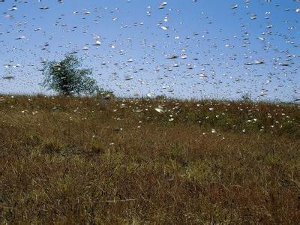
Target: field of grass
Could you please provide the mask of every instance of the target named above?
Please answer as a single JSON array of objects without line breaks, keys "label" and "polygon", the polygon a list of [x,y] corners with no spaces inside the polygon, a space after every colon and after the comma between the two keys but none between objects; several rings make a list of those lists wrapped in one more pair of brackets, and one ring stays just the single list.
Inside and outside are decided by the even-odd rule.
[{"label": "field of grass", "polygon": [[0,96],[0,221],[4,224],[50,224],[54,223],[69,224],[297,224],[300,220],[300,109],[298,105],[285,104],[202,101],[157,100],[151,99],[117,99],[108,101],[94,98],[27,96]]}]

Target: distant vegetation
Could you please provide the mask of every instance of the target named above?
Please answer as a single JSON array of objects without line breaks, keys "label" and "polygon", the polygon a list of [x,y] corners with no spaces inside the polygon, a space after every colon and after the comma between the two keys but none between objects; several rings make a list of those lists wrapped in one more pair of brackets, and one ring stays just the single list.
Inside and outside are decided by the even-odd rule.
[{"label": "distant vegetation", "polygon": [[96,83],[96,81],[92,78],[88,76],[92,74],[92,69],[83,69],[79,67],[81,67],[81,63],[80,59],[73,54],[66,54],[65,58],[59,62],[55,61],[51,61],[46,63],[44,67],[44,72],[45,80],[44,78],[43,86],[53,90],[57,92],[62,95],[69,96],[71,95],[88,94],[90,95],[99,92],[99,88]]},{"label": "distant vegetation", "polygon": [[160,99],[112,99],[108,101],[101,101],[96,97],[0,96],[0,141],[1,145],[0,160],[0,220],[5,224],[31,223],[54,224],[206,224],[298,224],[300,216],[299,202],[300,188],[300,106],[247,102],[211,101],[185,101]]}]

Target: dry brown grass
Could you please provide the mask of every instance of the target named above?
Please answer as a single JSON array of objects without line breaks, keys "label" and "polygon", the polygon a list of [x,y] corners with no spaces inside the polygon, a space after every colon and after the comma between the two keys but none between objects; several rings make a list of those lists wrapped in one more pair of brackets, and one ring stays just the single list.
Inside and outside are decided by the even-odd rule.
[{"label": "dry brown grass", "polygon": [[[300,111],[297,106],[264,104],[216,102],[216,101],[191,102],[148,100],[115,100],[104,102],[94,98],[31,97],[21,96],[17,97],[3,96],[0,100],[0,218],[2,223],[15,224],[19,223],[48,224],[58,223],[67,224],[154,224],[297,224],[300,220]],[[153,109],[162,104],[165,112],[160,114]],[[175,121],[169,121],[171,114]],[[212,133],[211,129],[216,129],[216,133]]]}]

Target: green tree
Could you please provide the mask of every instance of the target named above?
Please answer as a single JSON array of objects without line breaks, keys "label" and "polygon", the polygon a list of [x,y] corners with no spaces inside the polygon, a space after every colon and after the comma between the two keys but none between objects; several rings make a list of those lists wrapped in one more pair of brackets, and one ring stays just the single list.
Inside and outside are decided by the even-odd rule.
[{"label": "green tree", "polygon": [[88,76],[92,74],[92,69],[81,68],[82,65],[80,59],[73,54],[65,54],[65,58],[61,61],[57,62],[58,61],[53,61],[47,62],[44,66],[44,80],[42,85],[57,92],[62,95],[68,96],[72,95],[87,94],[93,94],[98,92],[99,88],[96,83],[96,81],[92,78]]}]

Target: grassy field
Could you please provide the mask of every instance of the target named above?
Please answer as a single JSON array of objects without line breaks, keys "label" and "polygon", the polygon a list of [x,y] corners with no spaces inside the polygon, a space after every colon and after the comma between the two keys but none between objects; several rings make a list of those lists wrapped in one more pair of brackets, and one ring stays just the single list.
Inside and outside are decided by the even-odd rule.
[{"label": "grassy field", "polygon": [[29,96],[0,96],[0,219],[3,224],[50,224],[54,223],[65,224],[297,224],[300,220],[300,106],[288,104],[248,103],[236,102],[160,100],[148,99],[102,100],[95,98],[80,98]]}]

